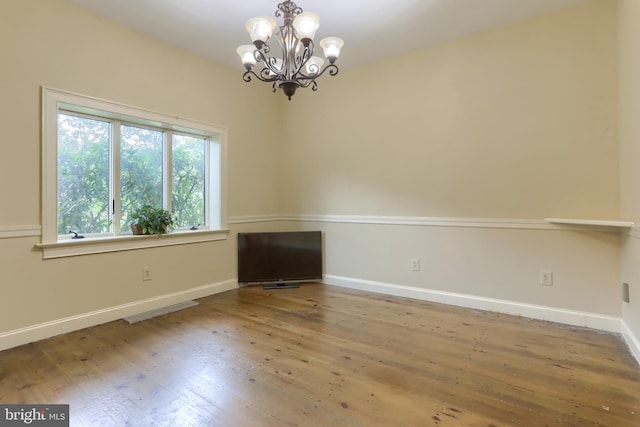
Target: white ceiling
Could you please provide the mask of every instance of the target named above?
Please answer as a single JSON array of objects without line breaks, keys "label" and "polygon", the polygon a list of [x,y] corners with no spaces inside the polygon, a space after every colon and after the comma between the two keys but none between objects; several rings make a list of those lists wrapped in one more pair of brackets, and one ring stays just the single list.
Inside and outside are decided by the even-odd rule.
[{"label": "white ceiling", "polygon": [[[349,68],[460,37],[480,31],[514,22],[580,3],[586,0],[300,0],[296,3],[306,11],[318,13],[321,19],[316,39],[328,36],[339,36],[346,42],[337,64],[342,68]],[[243,23],[248,19],[260,15],[274,16],[279,0],[67,0],[74,4],[178,47],[183,48],[225,65],[239,70],[243,69],[235,50],[237,46],[250,42]]]}]

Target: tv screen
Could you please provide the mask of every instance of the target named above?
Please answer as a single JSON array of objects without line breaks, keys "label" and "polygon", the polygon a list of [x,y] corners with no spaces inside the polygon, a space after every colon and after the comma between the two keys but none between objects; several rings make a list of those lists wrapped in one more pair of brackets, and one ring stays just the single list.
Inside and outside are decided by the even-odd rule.
[{"label": "tv screen", "polygon": [[322,236],[320,231],[299,231],[297,232],[238,233],[238,283],[243,284],[277,284],[296,283],[308,281],[322,281]]}]

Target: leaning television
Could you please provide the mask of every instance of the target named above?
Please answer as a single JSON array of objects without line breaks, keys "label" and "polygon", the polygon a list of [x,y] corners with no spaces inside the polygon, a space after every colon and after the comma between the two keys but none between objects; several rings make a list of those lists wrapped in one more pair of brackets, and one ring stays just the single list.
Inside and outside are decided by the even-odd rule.
[{"label": "leaning television", "polygon": [[253,284],[261,284],[267,287],[293,287],[303,282],[322,281],[323,268],[322,255],[322,235],[320,231],[295,231],[293,232],[278,232],[238,233],[238,281],[240,285]]}]

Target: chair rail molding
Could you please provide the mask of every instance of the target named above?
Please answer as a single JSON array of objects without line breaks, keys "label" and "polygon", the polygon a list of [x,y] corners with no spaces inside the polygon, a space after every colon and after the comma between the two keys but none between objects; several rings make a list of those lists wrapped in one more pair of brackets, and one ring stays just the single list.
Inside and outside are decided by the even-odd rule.
[{"label": "chair rail molding", "polygon": [[0,239],[13,238],[28,237],[41,236],[41,225],[21,225],[19,226],[0,226]]},{"label": "chair rail molding", "polygon": [[481,218],[463,217],[436,217],[349,215],[327,214],[283,214],[281,215],[267,215],[233,216],[229,218],[228,223],[235,224],[269,222],[303,222],[336,223],[367,224],[436,227],[454,227],[477,228],[543,230],[567,231],[568,230],[618,233],[622,230],[627,230],[633,227],[633,223],[628,221],[608,221],[556,219],[552,218],[540,219]]}]

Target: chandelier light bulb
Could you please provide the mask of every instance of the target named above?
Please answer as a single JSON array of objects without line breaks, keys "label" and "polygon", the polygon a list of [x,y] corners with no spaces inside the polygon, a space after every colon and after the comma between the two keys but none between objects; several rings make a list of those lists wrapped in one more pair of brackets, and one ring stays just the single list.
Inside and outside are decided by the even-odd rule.
[{"label": "chandelier light bulb", "polygon": [[325,57],[328,59],[331,64],[333,64],[339,56],[340,51],[344,44],[343,40],[337,37],[328,37],[320,40],[320,45],[323,49]]},{"label": "chandelier light bulb", "polygon": [[245,24],[245,29],[249,32],[252,42],[259,48],[268,41],[277,25],[275,19],[265,16],[259,16],[248,20]]},{"label": "chandelier light bulb", "polygon": [[293,22],[293,26],[296,31],[297,37],[304,42],[304,40],[313,40],[316,31],[319,27],[319,17],[317,14],[310,12],[303,12],[296,16]]},{"label": "chandelier light bulb", "polygon": [[240,45],[236,51],[240,57],[243,64],[247,70],[250,70],[256,62],[254,51],[255,52],[257,48],[253,45]]}]

